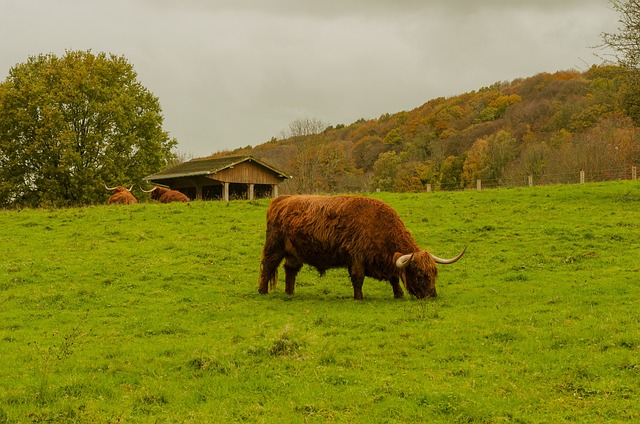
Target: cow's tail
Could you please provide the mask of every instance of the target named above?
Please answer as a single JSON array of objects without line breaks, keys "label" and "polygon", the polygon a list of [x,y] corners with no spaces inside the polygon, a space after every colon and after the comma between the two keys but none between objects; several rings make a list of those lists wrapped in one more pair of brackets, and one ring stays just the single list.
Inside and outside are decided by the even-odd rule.
[{"label": "cow's tail", "polygon": [[267,261],[263,258],[260,268],[259,291],[261,294],[265,294],[275,289],[277,285],[278,273],[278,266],[273,266]]},{"label": "cow's tail", "polygon": [[274,291],[277,286],[278,276],[278,269],[277,267],[274,273],[273,272],[271,278],[269,278],[269,287],[270,291]]},{"label": "cow's tail", "polygon": [[278,275],[278,268],[283,258],[283,254],[277,250],[273,252],[266,249],[264,250],[260,268],[259,291],[261,294],[265,294],[275,289],[277,285]]},{"label": "cow's tail", "polygon": [[263,248],[261,264],[260,268],[259,293],[264,294],[268,293],[269,290],[273,290],[277,287],[278,272],[278,268],[284,257],[284,238],[281,236],[268,225],[267,228],[265,244]]}]

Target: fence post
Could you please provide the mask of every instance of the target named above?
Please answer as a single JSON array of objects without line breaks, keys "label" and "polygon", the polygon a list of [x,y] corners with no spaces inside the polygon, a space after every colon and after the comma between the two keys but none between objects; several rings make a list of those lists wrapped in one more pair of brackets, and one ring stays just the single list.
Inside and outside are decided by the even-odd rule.
[{"label": "fence post", "polygon": [[580,172],[580,183],[583,184],[585,183],[585,172],[586,171],[582,170]]},{"label": "fence post", "polygon": [[637,170],[636,166],[633,166],[632,169],[632,180],[636,180],[637,178]]},{"label": "fence post", "polygon": [[432,186],[429,182],[426,186],[426,190],[428,194],[429,193],[432,191]]},{"label": "fence post", "polygon": [[534,176],[530,175],[528,177],[528,186],[531,187],[533,186],[533,177]]},{"label": "fence post", "polygon": [[480,191],[481,191],[481,181],[479,178],[477,181],[477,190]]}]

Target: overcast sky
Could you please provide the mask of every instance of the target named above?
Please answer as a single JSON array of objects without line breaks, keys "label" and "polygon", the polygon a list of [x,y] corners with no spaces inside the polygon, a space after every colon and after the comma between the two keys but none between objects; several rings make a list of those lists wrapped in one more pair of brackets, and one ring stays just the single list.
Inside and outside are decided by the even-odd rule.
[{"label": "overcast sky", "polygon": [[334,125],[412,109],[434,98],[453,96],[501,81],[570,69],[585,70],[601,61],[592,47],[601,43],[601,32],[617,32],[618,16],[605,0],[200,0],[0,0],[0,80],[4,80],[12,66],[44,52],[62,56],[66,50],[87,50],[123,55],[134,67],[142,84],[158,97],[163,109],[165,130],[179,141],[177,152],[198,158],[221,150],[260,144],[281,135],[295,119],[316,119]]}]

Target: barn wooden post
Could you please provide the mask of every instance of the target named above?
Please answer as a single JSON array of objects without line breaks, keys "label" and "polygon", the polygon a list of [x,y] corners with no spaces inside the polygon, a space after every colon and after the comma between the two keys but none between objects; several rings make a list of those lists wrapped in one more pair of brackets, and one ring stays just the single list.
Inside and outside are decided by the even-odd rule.
[{"label": "barn wooden post", "polygon": [[250,183],[248,189],[248,196],[249,200],[254,200],[254,184]]},{"label": "barn wooden post", "polygon": [[202,200],[202,185],[196,185],[196,200]]},{"label": "barn wooden post", "polygon": [[229,183],[225,182],[223,182],[223,201],[228,202],[229,200]]},{"label": "barn wooden post", "polygon": [[278,186],[279,185],[275,184],[273,185],[272,186],[272,197],[274,198],[278,197],[279,193],[278,192]]}]

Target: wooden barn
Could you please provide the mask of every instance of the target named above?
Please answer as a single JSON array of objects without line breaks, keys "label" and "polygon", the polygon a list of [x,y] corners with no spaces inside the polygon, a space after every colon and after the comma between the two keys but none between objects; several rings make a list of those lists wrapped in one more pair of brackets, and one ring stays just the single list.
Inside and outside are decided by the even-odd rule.
[{"label": "wooden barn", "polygon": [[252,200],[256,198],[273,197],[278,196],[278,185],[290,177],[284,173],[256,158],[251,156],[232,156],[228,157],[193,159],[162,171],[145,177],[144,180],[152,184],[168,187],[183,192],[191,199],[206,200],[219,200],[228,201],[232,199],[247,199]]}]

